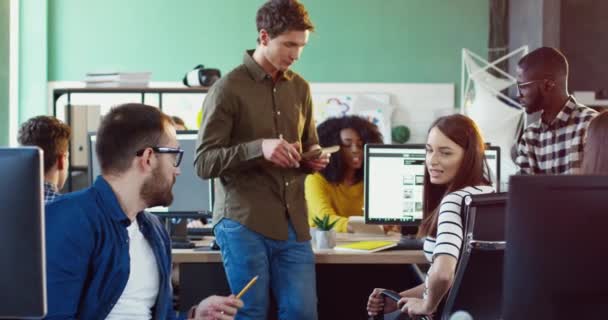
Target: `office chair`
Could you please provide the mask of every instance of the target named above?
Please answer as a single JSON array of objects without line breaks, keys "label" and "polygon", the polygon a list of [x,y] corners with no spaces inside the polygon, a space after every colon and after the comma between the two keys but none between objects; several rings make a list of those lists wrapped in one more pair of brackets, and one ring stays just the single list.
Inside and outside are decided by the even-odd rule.
[{"label": "office chair", "polygon": [[[404,314],[399,310],[393,312],[385,314],[380,314],[374,317],[369,317],[369,320],[408,320],[412,319],[406,314]],[[418,265],[408,265],[410,271],[414,276],[419,283],[423,283],[425,278],[425,273],[420,269]],[[430,318],[425,316],[418,318],[421,320],[429,320]]]},{"label": "office chair", "polygon": [[454,283],[446,298],[444,307],[440,318],[446,320],[456,311],[463,310],[469,313],[475,319],[499,319],[501,315],[502,293],[502,283],[504,252],[506,246],[505,237],[505,217],[507,193],[473,195],[465,200],[465,219],[464,241],[459,262],[457,266]]}]

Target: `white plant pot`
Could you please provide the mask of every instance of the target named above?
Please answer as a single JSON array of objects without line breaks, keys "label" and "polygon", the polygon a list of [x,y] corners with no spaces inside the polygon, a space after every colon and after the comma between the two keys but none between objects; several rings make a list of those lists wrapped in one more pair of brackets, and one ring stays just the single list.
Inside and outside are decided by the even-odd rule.
[{"label": "white plant pot", "polygon": [[328,231],[315,229],[314,233],[314,237],[313,235],[315,245],[315,249],[331,249],[335,247],[336,243],[336,234],[334,229]]}]

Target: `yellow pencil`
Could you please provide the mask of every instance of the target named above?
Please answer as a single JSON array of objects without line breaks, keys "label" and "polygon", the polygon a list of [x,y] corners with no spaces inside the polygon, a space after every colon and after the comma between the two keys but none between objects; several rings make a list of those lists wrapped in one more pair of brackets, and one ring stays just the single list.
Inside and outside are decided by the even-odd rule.
[{"label": "yellow pencil", "polygon": [[249,288],[257,281],[258,277],[257,274],[255,277],[251,279],[243,289],[237,294],[236,298],[239,299],[244,295]]}]

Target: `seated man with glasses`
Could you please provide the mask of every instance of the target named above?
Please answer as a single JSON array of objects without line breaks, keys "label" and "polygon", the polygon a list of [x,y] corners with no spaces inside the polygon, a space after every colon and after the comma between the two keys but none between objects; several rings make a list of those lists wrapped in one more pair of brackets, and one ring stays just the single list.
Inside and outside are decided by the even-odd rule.
[{"label": "seated man with glasses", "polygon": [[[46,245],[47,265],[48,319],[174,319],[176,315],[172,308],[171,267],[171,245],[169,235],[156,217],[144,211],[148,207],[169,205],[173,201],[172,187],[180,171],[179,167],[183,153],[178,144],[172,120],[156,108],[140,104],[127,104],[112,109],[103,119],[98,131],[96,150],[102,173],[90,188],[63,196],[46,207]],[[191,317],[198,319],[232,319],[243,302],[233,296],[227,297],[211,296],[192,309]]]},{"label": "seated man with glasses", "polygon": [[[173,154],[174,156],[173,166],[178,168],[180,164],[183,156],[184,150],[178,148],[162,147],[149,147],[156,153],[161,154],[165,153],[169,154]],[[146,150],[147,149],[142,149],[138,151],[137,151],[135,155],[139,157],[143,156]]]},{"label": "seated man with glasses", "polygon": [[581,166],[585,132],[590,122],[597,112],[592,109],[577,103],[573,97],[569,95],[567,86],[568,78],[568,63],[564,55],[554,48],[542,47],[531,52],[525,56],[518,62],[517,75],[519,99],[524,108],[526,113],[530,114],[542,111],[540,120],[531,124],[525,129],[517,147],[516,163],[519,167],[521,174],[570,174],[577,173]]},{"label": "seated man with glasses", "polygon": [[335,145],[341,145],[340,152],[333,153],[326,168],[317,173],[307,176],[305,183],[305,196],[307,204],[309,223],[311,227],[315,226],[313,221],[314,217],[323,218],[326,214],[330,216],[331,221],[337,220],[334,229],[338,232],[349,232],[348,216],[363,216],[363,148],[366,143],[382,143],[382,136],[377,126],[365,119],[357,116],[347,116],[339,118],[329,118],[318,126],[317,130],[319,138],[319,142],[322,147],[329,147]]}]

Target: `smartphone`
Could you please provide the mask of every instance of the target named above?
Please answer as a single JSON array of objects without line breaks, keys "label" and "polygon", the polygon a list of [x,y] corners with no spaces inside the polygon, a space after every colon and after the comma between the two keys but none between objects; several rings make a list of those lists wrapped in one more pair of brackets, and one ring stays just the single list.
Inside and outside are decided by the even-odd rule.
[{"label": "smartphone", "polygon": [[306,160],[307,161],[316,159],[320,157],[322,153],[322,149],[314,149],[309,151],[308,151],[301,154],[301,156],[302,160]]},{"label": "smartphone", "polygon": [[381,295],[385,295],[384,296],[393,300],[396,302],[398,302],[402,297],[397,292],[390,290],[384,289],[386,290],[381,291]]},{"label": "smartphone", "polygon": [[[393,300],[398,303],[401,298],[403,298],[400,294],[396,292],[391,290],[386,289],[382,291],[381,290],[381,295],[382,295]],[[428,320],[432,319],[427,316],[419,316],[415,318],[421,320]],[[405,320],[410,319],[412,318],[406,316]],[[399,308],[403,306],[398,304]]]},{"label": "smartphone", "polygon": [[304,160],[313,160],[318,158],[323,154],[329,154],[334,153],[340,150],[340,146],[338,145],[328,147],[319,149],[315,149],[302,153],[301,158]]}]

